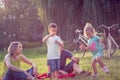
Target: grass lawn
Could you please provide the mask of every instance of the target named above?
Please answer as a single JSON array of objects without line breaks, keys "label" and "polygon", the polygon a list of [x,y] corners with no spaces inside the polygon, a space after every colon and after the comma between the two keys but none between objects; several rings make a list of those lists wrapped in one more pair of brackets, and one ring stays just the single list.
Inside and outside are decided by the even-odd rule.
[{"label": "grass lawn", "polygon": [[[68,80],[120,80],[120,50],[117,50],[114,56],[110,59],[109,59],[105,57],[103,59],[104,62],[109,69],[110,71],[110,73],[106,74],[103,72],[99,65],[97,65],[98,70],[99,74],[100,75],[96,78],[90,77],[86,77],[79,75],[78,75],[75,77],[71,79],[65,79]],[[32,61],[35,62],[38,68],[38,72],[41,73],[47,72],[46,59],[46,49],[45,49],[41,47],[36,47],[38,48],[34,48],[24,49],[23,53]],[[92,71],[91,64],[91,55],[88,51],[85,56],[85,57],[80,59],[80,65],[81,69],[83,69],[87,70]],[[3,65],[3,61],[4,55],[8,52],[2,52],[4,51],[0,52],[0,71],[1,72],[2,72]],[[26,69],[31,68],[28,65],[21,63],[21,68],[25,70]],[[76,52],[76,54],[74,53],[77,57],[78,56]],[[81,52],[80,55],[81,56],[82,56]],[[0,77],[1,75],[1,73],[0,73]]]}]

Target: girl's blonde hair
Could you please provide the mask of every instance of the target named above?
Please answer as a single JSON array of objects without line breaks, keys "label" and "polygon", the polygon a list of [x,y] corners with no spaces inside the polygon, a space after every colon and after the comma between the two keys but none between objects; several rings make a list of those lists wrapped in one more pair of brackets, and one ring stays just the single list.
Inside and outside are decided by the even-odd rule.
[{"label": "girl's blonde hair", "polygon": [[17,49],[18,45],[19,44],[23,44],[21,42],[15,41],[13,42],[11,42],[8,48],[8,53],[12,56],[13,56]]},{"label": "girl's blonde hair", "polygon": [[90,31],[91,32],[95,35],[96,35],[96,32],[92,25],[93,24],[87,23],[86,22],[84,29],[84,36],[87,37],[86,31]]}]

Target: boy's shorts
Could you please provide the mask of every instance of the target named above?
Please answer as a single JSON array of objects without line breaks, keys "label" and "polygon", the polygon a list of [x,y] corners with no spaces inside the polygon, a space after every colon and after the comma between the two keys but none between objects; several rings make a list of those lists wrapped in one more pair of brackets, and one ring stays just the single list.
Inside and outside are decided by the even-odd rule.
[{"label": "boy's shorts", "polygon": [[50,72],[58,71],[60,68],[60,59],[49,59],[51,60],[47,60],[48,67],[49,65],[50,67]]}]

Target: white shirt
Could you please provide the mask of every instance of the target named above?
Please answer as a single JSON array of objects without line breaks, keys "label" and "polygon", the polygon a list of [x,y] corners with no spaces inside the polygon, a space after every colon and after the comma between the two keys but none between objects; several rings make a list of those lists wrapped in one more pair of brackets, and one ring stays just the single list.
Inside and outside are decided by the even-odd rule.
[{"label": "white shirt", "polygon": [[60,37],[56,35],[55,36],[49,37],[47,41],[46,40],[48,52],[47,53],[47,59],[60,59],[60,46],[54,42],[56,41],[56,40],[62,43],[63,43]]}]

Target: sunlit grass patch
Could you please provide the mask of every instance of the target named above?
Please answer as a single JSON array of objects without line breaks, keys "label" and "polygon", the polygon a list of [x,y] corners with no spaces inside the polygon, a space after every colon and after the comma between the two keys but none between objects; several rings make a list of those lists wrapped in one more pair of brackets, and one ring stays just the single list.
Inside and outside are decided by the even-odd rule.
[{"label": "sunlit grass patch", "polygon": [[[86,77],[78,74],[73,78],[65,79],[68,80],[120,80],[120,50],[117,50],[116,52],[111,59],[106,58],[108,57],[103,57],[103,60],[106,66],[109,68],[110,72],[111,73],[105,74],[98,64],[97,63],[97,67],[99,75],[97,78],[91,77]],[[41,74],[47,72],[47,68],[46,55],[46,48],[42,47],[35,47],[37,48],[32,48],[24,49],[23,54],[24,52],[25,57],[26,56],[33,62],[37,65],[38,71]],[[76,56],[79,56],[80,57],[80,61],[79,64],[81,69],[88,70],[93,72],[92,69],[91,65],[92,57],[91,53],[90,52],[86,52],[85,56],[82,59],[82,54],[81,52],[79,53],[72,53]],[[3,51],[5,52],[1,51],[3,52],[0,52],[0,71],[2,71],[3,65],[3,59],[5,55],[8,52]],[[31,67],[23,63],[21,63],[21,68],[25,70],[29,68]],[[0,75],[1,77],[1,72]],[[69,63],[69,60],[68,61]]]}]

